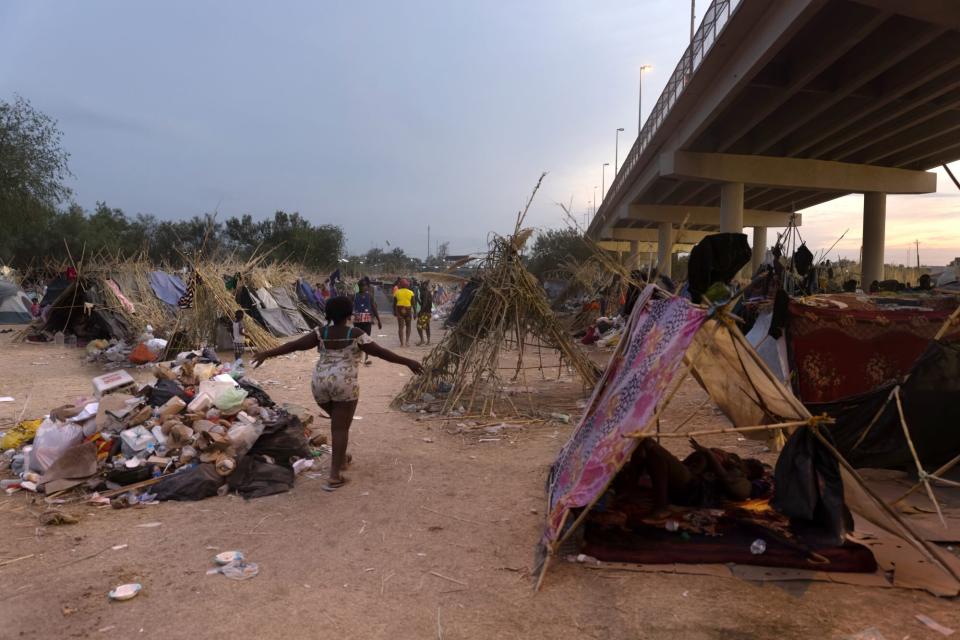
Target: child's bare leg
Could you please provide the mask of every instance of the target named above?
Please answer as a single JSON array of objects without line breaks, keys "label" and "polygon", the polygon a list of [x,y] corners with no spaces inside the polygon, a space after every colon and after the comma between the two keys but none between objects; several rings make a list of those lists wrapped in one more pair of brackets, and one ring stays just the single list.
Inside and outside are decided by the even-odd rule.
[{"label": "child's bare leg", "polygon": [[349,402],[335,402],[330,404],[332,447],[333,452],[329,476],[329,485],[339,485],[345,481],[341,473],[346,464],[349,430],[357,405],[357,400]]}]

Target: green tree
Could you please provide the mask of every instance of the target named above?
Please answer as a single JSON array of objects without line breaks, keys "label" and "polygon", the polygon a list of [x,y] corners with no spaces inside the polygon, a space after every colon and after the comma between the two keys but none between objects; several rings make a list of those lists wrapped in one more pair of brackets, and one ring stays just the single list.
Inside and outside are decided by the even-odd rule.
[{"label": "green tree", "polygon": [[542,231],[536,237],[528,259],[528,270],[538,278],[542,278],[544,273],[558,268],[571,258],[581,263],[592,255],[592,250],[577,230],[572,228],[550,229]]},{"label": "green tree", "polygon": [[56,214],[55,207],[69,196],[70,192],[63,182],[70,174],[67,163],[69,156],[61,147],[62,133],[53,119],[37,110],[24,98],[18,96],[11,102],[0,100],[0,229],[0,261],[27,263],[34,255],[42,255],[48,241],[46,230]]}]

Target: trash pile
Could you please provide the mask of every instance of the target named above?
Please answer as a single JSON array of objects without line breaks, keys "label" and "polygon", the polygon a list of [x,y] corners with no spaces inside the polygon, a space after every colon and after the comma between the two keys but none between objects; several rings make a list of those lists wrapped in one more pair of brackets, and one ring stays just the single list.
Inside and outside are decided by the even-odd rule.
[{"label": "trash pile", "polygon": [[[148,364],[159,360],[166,352],[168,341],[154,336],[152,325],[147,325],[145,330],[134,344],[130,344],[123,340],[113,339],[108,340],[102,339],[92,340],[86,344],[87,362],[96,362],[104,364],[106,370]],[[216,355],[211,351],[205,355],[216,361]],[[57,342],[57,336],[53,341]]]},{"label": "trash pile", "polygon": [[587,327],[586,331],[580,339],[580,342],[585,345],[589,345],[594,344],[601,348],[615,348],[622,336],[624,325],[624,319],[621,315],[614,317],[600,317],[593,323]]},{"label": "trash pile", "polygon": [[[220,363],[211,351],[181,352],[174,361],[153,366],[154,383],[139,387],[129,373],[120,369],[93,379],[93,396],[56,407],[46,417],[22,421],[0,437],[0,470],[6,469],[15,478],[0,481],[0,487],[10,494],[20,491],[42,493],[49,497],[73,489],[86,493],[90,502],[122,508],[157,500],[197,500],[232,491],[248,499],[287,491],[293,486],[295,473],[313,466],[314,459],[329,449],[311,446],[306,429],[313,417],[296,406],[278,407],[256,382],[244,376],[242,363]],[[322,435],[313,441],[320,446]]]}]

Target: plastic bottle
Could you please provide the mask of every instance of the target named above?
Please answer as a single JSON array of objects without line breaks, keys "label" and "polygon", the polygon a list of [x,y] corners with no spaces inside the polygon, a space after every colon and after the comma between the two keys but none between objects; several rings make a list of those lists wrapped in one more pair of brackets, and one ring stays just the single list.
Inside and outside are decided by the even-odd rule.
[{"label": "plastic bottle", "polygon": [[766,543],[763,539],[759,539],[759,538],[754,540],[750,546],[750,552],[754,555],[760,555],[765,553],[767,547]]},{"label": "plastic bottle", "polygon": [[75,334],[70,334],[65,337],[64,342],[65,346],[69,347],[76,348],[77,344],[77,338]]},{"label": "plastic bottle", "polygon": [[65,338],[63,331],[59,331],[54,334],[54,343],[59,346],[63,346]]}]

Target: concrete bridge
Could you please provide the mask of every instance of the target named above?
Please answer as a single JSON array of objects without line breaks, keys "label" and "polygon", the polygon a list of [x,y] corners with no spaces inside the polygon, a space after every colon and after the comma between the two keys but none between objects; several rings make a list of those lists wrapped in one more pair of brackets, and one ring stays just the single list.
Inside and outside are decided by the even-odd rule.
[{"label": "concrete bridge", "polygon": [[[960,0],[714,0],[598,209],[587,233],[594,239],[636,253],[657,248],[661,269],[669,274],[670,250],[685,250],[708,232],[740,232],[752,226],[754,247],[767,247],[767,228],[788,226],[791,216],[808,207],[851,193],[864,193],[862,271],[864,285],[882,279],[887,194],[934,193],[937,175],[927,170],[960,158]],[[763,252],[754,251],[754,267],[758,266]]]}]

